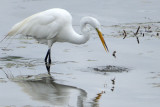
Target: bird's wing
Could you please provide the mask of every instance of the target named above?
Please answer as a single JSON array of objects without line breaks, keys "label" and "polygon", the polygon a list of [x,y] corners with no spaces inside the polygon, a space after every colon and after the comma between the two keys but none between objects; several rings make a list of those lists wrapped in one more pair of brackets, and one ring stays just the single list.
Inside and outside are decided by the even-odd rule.
[{"label": "bird's wing", "polygon": [[51,30],[55,23],[54,23],[56,19],[55,15],[50,12],[49,12],[43,11],[45,12],[38,13],[31,16],[25,19],[13,26],[9,33],[8,32],[8,36],[16,35],[19,34],[28,35],[38,38],[43,38],[44,35],[44,37],[48,36],[53,35],[55,36],[53,30]]}]

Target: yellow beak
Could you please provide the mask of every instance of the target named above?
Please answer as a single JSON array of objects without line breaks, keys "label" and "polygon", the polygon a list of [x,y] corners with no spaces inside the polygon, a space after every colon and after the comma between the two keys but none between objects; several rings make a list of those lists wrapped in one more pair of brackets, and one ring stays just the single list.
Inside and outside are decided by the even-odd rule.
[{"label": "yellow beak", "polygon": [[97,27],[96,30],[103,45],[107,53],[107,50],[109,53],[109,50],[106,44],[102,34]]}]

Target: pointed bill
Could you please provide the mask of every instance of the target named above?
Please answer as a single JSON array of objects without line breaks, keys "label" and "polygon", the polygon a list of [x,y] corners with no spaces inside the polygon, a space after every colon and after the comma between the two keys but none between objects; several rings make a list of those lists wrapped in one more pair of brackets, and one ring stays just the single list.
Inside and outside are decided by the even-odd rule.
[{"label": "pointed bill", "polygon": [[103,45],[107,53],[107,50],[109,53],[109,50],[106,44],[102,34],[97,27],[96,30]]}]

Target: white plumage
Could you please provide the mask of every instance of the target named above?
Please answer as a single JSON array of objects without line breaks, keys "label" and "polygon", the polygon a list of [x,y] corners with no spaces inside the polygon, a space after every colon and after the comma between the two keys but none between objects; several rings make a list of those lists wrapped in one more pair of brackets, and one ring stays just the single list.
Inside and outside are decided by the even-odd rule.
[{"label": "white plumage", "polygon": [[[90,25],[92,27],[97,31],[99,36],[106,51],[108,50],[108,49],[103,38],[102,34],[100,30],[100,24],[97,19],[96,19],[92,17],[83,17],[80,22],[81,30],[83,35],[76,33],[72,26],[72,17],[70,14],[70,13],[63,9],[55,8],[54,9],[50,9],[33,15],[29,17],[14,25],[7,35],[7,36],[11,36],[21,34],[26,36],[30,36],[34,38],[40,42],[40,43],[48,45],[49,48],[47,54],[45,58],[45,62],[47,62],[47,58],[50,64],[51,63],[51,59],[50,52],[52,44],[56,42],[68,42],[76,44],[82,44],[88,41],[90,36],[88,30],[86,29],[86,25]],[[49,55],[49,59],[48,57]]]}]

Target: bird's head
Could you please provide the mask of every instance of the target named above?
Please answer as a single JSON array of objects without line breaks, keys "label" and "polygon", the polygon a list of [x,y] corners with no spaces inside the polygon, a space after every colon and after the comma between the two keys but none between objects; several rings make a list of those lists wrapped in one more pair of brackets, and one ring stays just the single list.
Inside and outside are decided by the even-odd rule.
[{"label": "bird's head", "polygon": [[81,30],[82,30],[87,26],[85,25],[90,25],[90,26],[94,28],[92,29],[95,29],[97,33],[98,34],[101,41],[107,53],[107,50],[109,53],[109,50],[103,37],[103,35],[101,31],[101,26],[98,20],[92,17],[83,17],[81,20]]}]

